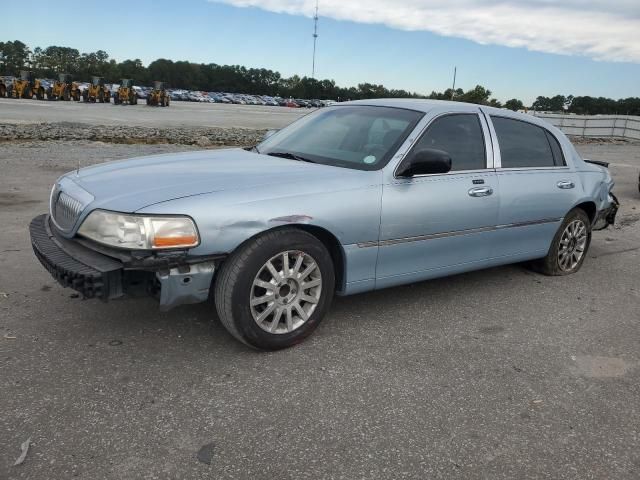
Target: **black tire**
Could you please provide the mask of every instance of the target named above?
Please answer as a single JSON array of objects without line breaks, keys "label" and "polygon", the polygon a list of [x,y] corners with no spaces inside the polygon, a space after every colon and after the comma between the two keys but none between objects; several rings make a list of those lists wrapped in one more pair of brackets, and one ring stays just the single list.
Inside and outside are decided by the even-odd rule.
[{"label": "black tire", "polygon": [[[315,330],[327,312],[333,299],[335,284],[334,267],[331,256],[323,244],[314,236],[304,231],[293,228],[284,228],[265,233],[243,244],[225,260],[214,280],[214,300],[220,320],[232,336],[249,346],[264,350],[276,350],[290,347],[301,342]],[[262,329],[253,318],[249,301],[255,278],[268,260],[285,251],[302,252],[312,257],[320,271],[322,277],[320,297],[314,310],[306,321],[289,333],[270,333]]]},{"label": "black tire", "polygon": [[[553,276],[569,275],[577,272],[581,267],[587,255],[591,240],[592,235],[590,219],[584,210],[580,208],[575,208],[568,213],[565,217],[554,237],[548,253],[545,257],[532,263],[532,267],[537,271],[546,275]],[[583,249],[582,255],[574,267],[568,268],[563,268],[560,264],[559,254],[563,235],[568,226],[575,221],[582,222],[586,229],[586,242]]]},{"label": "black tire", "polygon": [[68,88],[65,88],[63,92],[62,99],[65,101],[70,101],[70,93]]}]

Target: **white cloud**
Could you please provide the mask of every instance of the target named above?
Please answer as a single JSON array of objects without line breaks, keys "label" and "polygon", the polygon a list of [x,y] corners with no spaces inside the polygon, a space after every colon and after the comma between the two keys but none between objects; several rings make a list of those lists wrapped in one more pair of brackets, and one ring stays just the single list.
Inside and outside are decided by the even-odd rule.
[{"label": "white cloud", "polygon": [[[320,0],[320,15],[338,20],[382,24],[393,28],[412,31],[428,31],[445,36],[465,38],[482,44],[491,44],[526,48],[530,50],[550,53],[587,56],[596,60],[633,62],[640,63],[640,0],[409,0]],[[240,7],[256,7],[273,12],[311,16],[315,7],[315,0],[208,0]]]}]

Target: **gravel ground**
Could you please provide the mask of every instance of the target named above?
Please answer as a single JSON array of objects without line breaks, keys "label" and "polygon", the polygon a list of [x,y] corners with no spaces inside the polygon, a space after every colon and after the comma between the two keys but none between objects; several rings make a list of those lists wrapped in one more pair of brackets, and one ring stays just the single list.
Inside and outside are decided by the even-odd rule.
[{"label": "gravel ground", "polygon": [[[113,143],[52,141],[0,144],[0,380],[0,479],[276,479],[398,479],[402,478],[573,479],[636,479],[640,477],[640,267],[640,196],[637,191],[640,146],[590,144],[579,147],[588,157],[609,160],[623,207],[617,228],[595,233],[589,256],[580,273],[566,277],[543,277],[516,265],[338,299],[328,317],[308,341],[288,351],[258,354],[235,342],[216,321],[212,305],[186,306],[161,314],[152,300],[103,303],[83,300],[57,285],[32,255],[27,229],[30,218],[46,210],[50,186],[59,173],[107,159],[195,148],[187,145],[125,145]],[[12,467],[26,438],[32,442],[22,465]]]},{"label": "gravel ground", "polygon": [[140,126],[127,126],[89,125],[77,123],[62,122],[58,123],[26,124],[0,124],[0,144],[10,142],[30,140],[40,141],[61,140],[74,142],[87,140],[113,143],[134,144],[158,144],[197,145],[201,147],[216,145],[235,146],[254,145],[260,142],[266,131],[240,128],[195,127],[171,128],[164,128]]}]

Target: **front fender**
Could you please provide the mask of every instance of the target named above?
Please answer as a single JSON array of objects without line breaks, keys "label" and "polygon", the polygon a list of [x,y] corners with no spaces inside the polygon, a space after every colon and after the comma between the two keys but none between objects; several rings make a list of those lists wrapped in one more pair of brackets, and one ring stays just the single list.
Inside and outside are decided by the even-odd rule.
[{"label": "front fender", "polygon": [[382,187],[378,185],[364,185],[342,190],[310,193],[299,193],[268,198],[258,192],[236,191],[219,192],[174,200],[158,204],[142,209],[136,213],[171,214],[182,214],[191,216],[196,223],[201,237],[201,244],[190,252],[194,255],[229,253],[246,240],[258,234],[274,228],[286,225],[311,225],[325,229],[338,239],[341,245],[357,244],[366,241],[377,240],[379,232],[380,206]]}]

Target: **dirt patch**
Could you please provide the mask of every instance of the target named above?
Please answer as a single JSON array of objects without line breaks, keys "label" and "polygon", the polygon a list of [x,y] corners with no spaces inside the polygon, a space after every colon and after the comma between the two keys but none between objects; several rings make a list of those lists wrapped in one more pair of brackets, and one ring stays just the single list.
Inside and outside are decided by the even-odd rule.
[{"label": "dirt patch", "polygon": [[617,226],[621,228],[629,226],[634,224],[640,221],[640,214],[627,214],[620,217],[617,223]]},{"label": "dirt patch", "polygon": [[24,197],[23,195],[16,193],[0,192],[0,206],[5,207],[11,207],[26,206],[41,203],[39,200]]},{"label": "dirt patch", "polygon": [[594,356],[572,356],[573,365],[570,367],[575,374],[592,378],[600,378],[619,377],[623,376],[630,370],[632,366],[621,358]]}]

